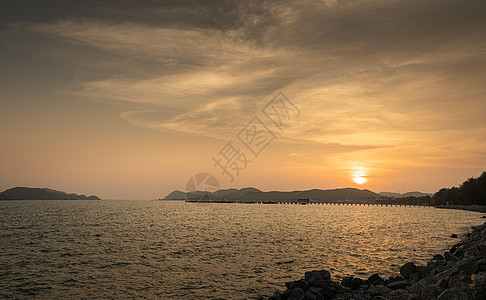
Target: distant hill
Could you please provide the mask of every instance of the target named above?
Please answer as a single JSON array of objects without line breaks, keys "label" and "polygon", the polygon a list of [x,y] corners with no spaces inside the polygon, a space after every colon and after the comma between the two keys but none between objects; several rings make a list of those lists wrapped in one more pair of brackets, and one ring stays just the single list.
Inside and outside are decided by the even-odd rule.
[{"label": "distant hill", "polygon": [[316,202],[323,201],[356,200],[375,199],[380,198],[383,196],[368,190],[362,190],[354,188],[346,188],[327,190],[314,189],[310,190],[302,191],[283,192],[277,191],[264,192],[256,188],[248,187],[249,188],[235,189],[225,189],[210,193],[203,191],[195,191],[185,194],[182,192],[177,190],[172,192],[165,197],[164,200],[176,200],[183,199],[200,200],[204,200],[210,197],[219,199],[245,201],[251,202],[256,201],[268,202],[279,201],[289,201],[296,198],[308,198]]},{"label": "distant hill", "polygon": [[424,193],[416,191],[412,191],[414,192],[409,192],[401,194],[400,193],[388,192],[380,192],[379,194],[386,197],[402,198],[411,197],[423,197],[427,196],[431,197],[434,195],[429,193]]},{"label": "distant hill", "polygon": [[80,195],[73,193],[68,194],[68,193],[47,188],[40,188],[18,187],[8,189],[1,193],[0,194],[0,200],[101,200],[100,198],[94,195],[88,196],[84,195]]},{"label": "distant hill", "polygon": [[181,191],[177,190],[174,190],[174,191],[167,195],[163,200],[182,200],[186,199],[185,193]]}]

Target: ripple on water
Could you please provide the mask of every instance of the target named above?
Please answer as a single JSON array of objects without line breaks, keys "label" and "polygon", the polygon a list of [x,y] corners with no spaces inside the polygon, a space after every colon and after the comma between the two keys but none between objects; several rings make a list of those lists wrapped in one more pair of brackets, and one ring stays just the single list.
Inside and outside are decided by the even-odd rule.
[{"label": "ripple on water", "polygon": [[289,205],[202,204],[167,201],[9,201],[0,203],[0,223],[3,230],[0,237],[0,297],[33,298],[174,298],[243,299],[272,294],[274,290],[282,289],[284,282],[301,278],[304,272],[313,269],[329,269],[335,279],[352,274],[366,277],[377,271],[384,276],[395,275],[400,265],[410,260],[423,263],[436,253],[441,253],[457,241],[449,237],[451,233],[461,233],[482,222],[479,214],[471,212],[423,208],[314,205],[303,206]]}]

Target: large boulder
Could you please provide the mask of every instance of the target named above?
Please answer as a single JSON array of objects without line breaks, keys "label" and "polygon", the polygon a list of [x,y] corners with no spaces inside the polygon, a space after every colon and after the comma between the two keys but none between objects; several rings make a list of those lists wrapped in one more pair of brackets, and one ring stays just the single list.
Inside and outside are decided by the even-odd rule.
[{"label": "large boulder", "polygon": [[369,284],[376,285],[383,284],[384,282],[383,278],[378,274],[373,274],[367,279],[367,283]]},{"label": "large boulder", "polygon": [[413,274],[417,272],[417,268],[413,262],[411,262],[404,264],[400,269],[400,273],[403,277],[404,279],[408,280]]},{"label": "large boulder", "polygon": [[308,283],[309,281],[310,286],[319,287],[323,288],[324,287],[328,285],[329,285],[330,279],[331,277],[329,272],[325,270],[321,270],[317,271],[318,270],[314,271],[311,271],[305,272],[305,279]]}]

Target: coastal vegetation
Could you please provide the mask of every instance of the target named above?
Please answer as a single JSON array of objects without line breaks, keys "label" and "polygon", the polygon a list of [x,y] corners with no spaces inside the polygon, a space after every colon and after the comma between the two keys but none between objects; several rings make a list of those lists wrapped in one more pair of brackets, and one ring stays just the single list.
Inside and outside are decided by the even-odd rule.
[{"label": "coastal vegetation", "polygon": [[436,205],[486,205],[486,172],[483,172],[480,176],[476,178],[472,177],[468,179],[461,184],[457,187],[447,188],[443,188],[433,195],[433,203]]}]

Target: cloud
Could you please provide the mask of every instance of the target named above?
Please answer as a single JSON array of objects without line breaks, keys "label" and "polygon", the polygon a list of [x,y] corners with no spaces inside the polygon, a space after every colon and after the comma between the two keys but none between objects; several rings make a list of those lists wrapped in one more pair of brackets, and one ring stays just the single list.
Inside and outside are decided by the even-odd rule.
[{"label": "cloud", "polygon": [[27,24],[21,28],[59,39],[70,45],[79,45],[111,54],[119,64],[118,71],[89,80],[79,80],[64,92],[94,99],[107,99],[130,106],[120,116],[132,125],[155,130],[169,130],[225,139],[235,134],[254,116],[277,90],[282,90],[302,111],[301,117],[285,128],[284,138],[328,145],[357,146],[327,159],[339,161],[367,161],[371,164],[390,164],[391,160],[402,164],[433,165],[439,160],[456,159],[467,152],[472,156],[483,155],[479,147],[483,146],[486,108],[485,96],[485,21],[483,17],[486,6],[483,1],[447,1],[314,1],[288,2],[262,1],[255,5],[227,2],[220,7],[218,2],[195,2],[189,6],[170,2],[161,5],[150,2],[145,5],[124,4],[116,7],[108,4],[95,9],[89,17],[61,19],[53,22]]}]

